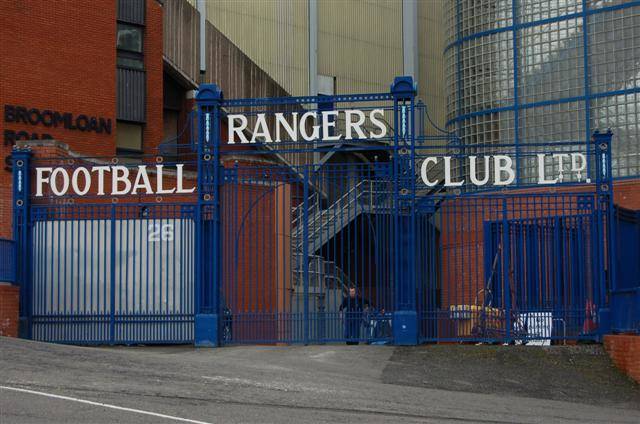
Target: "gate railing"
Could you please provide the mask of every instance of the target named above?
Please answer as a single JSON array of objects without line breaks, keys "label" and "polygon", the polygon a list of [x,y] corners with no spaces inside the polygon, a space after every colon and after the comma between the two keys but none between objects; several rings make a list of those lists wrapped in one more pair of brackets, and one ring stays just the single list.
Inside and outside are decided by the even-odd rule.
[{"label": "gate railing", "polygon": [[[196,189],[192,196],[155,202],[181,209],[162,217],[137,196],[104,199],[102,215],[95,215],[99,205],[85,205],[86,215],[78,215],[80,205],[71,203],[80,197],[35,199],[30,178],[42,164],[59,166],[59,158],[30,163],[31,152],[16,150],[13,154],[14,223],[16,278],[23,286],[21,316],[32,326],[34,290],[51,287],[50,272],[60,276],[61,296],[73,278],[65,275],[66,259],[57,265],[49,259],[53,251],[72,257],[79,251],[72,245],[86,243],[87,258],[93,257],[91,248],[104,253],[109,277],[96,275],[94,281],[110,290],[123,280],[132,285],[166,283],[157,290],[164,294],[174,272],[166,272],[166,264],[184,258],[189,273],[182,280],[189,303],[184,327],[188,336],[178,340],[194,340],[198,346],[218,346],[225,298],[223,266],[233,268],[245,281],[240,288],[251,302],[229,302],[236,315],[231,318],[235,331],[245,331],[245,339],[269,342],[327,340],[308,326],[316,313],[309,305],[309,297],[329,290],[335,298],[353,286],[393,316],[393,338],[397,344],[414,344],[421,340],[442,340],[448,329],[452,340],[460,341],[467,332],[466,309],[450,310],[453,305],[473,306],[484,313],[484,329],[495,321],[485,308],[503,308],[505,339],[513,338],[510,312],[514,310],[510,283],[519,283],[516,294],[547,293],[565,301],[564,287],[575,280],[581,302],[587,288],[597,294],[597,307],[606,308],[608,282],[615,279],[615,267],[609,262],[617,247],[610,230],[612,189],[609,134],[595,137],[592,143],[580,144],[580,149],[598,146],[596,182],[572,192],[564,186],[543,194],[535,184],[513,186],[519,189],[533,189],[530,201],[517,202],[518,192],[490,194],[443,192],[443,185],[428,187],[420,183],[420,153],[440,156],[449,154],[447,144],[425,145],[432,138],[416,136],[415,87],[410,77],[400,77],[395,80],[390,92],[371,95],[225,100],[216,85],[201,85],[197,97],[197,119],[188,148]],[[383,150],[384,163],[350,163],[331,174],[327,162],[308,163],[307,158],[336,153],[336,143],[322,143],[322,135],[267,143],[259,141],[243,146],[225,146],[221,135],[227,112],[238,112],[257,124],[258,114],[272,124],[275,113],[286,114],[303,107],[311,110],[326,102],[336,114],[358,103],[369,109],[372,103],[381,103],[395,130],[384,135],[384,142],[367,143],[366,137],[345,145],[340,154],[355,152],[372,160]],[[528,236],[525,231],[510,233],[520,219],[541,219],[552,214],[566,216],[569,209],[584,211],[584,197],[589,198],[589,232],[553,227],[554,238]],[[220,205],[230,197],[237,202],[230,210],[244,212],[253,196],[269,199],[270,205],[245,228],[259,228],[258,232],[246,233],[247,245],[228,246],[227,230],[238,224],[236,214],[223,216]],[[274,179],[269,172],[261,173],[259,184],[225,181],[224,168],[243,154],[243,170],[258,175],[257,163],[267,163],[266,168],[281,166],[273,155],[298,156],[300,164],[290,161],[278,190],[269,191]],[[475,296],[478,288],[486,286],[486,258],[492,257],[490,250],[500,239],[504,244],[502,262],[497,263],[504,302],[488,305]],[[149,342],[149,338],[114,337],[119,326],[136,330],[129,312],[111,308],[109,320],[111,337],[95,338],[101,342]],[[173,234],[164,241],[162,227],[147,225],[154,219],[184,220],[184,254],[176,255]],[[523,152],[522,146],[495,143],[488,152],[483,145],[452,152],[457,162],[473,154]],[[561,322],[563,337],[575,330],[587,307],[576,303],[557,306],[575,319]],[[84,310],[76,310],[68,321],[52,323],[68,332],[87,333],[76,321],[90,325]],[[341,181],[344,186],[331,204],[313,188],[328,180]],[[565,152],[567,145],[528,144],[528,159],[535,161],[535,153]],[[85,226],[100,221],[102,241],[109,232],[109,243],[94,243]],[[543,281],[537,266],[547,258],[556,258],[555,267],[545,264],[549,288],[532,284]],[[148,251],[159,255],[157,277],[147,270]],[[69,266],[78,286],[95,267],[89,266],[79,274],[76,267]],[[303,310],[292,311],[283,299],[293,292]],[[124,244],[119,242],[131,234],[122,228],[138,221],[138,232]],[[520,308],[521,317],[535,319],[542,309]],[[127,251],[135,250],[147,258],[136,260],[133,274]],[[494,223],[498,229],[492,242],[481,225]],[[247,260],[234,262],[228,251],[246,251]],[[158,311],[149,309],[144,316],[156,324]],[[65,243],[63,248],[49,249],[53,237]],[[337,315],[327,318],[337,330],[342,323]],[[35,219],[45,203],[54,211]],[[435,165],[427,170],[433,178],[442,171]],[[576,250],[572,256],[559,256],[568,246]],[[116,304],[116,291],[112,289],[109,304]],[[67,170],[80,162],[66,161]],[[117,203],[126,198],[131,205]],[[119,215],[130,207],[130,215]],[[333,238],[335,247],[325,246]],[[65,312],[56,306],[55,315]],[[265,282],[259,291],[257,281]]]},{"label": "gate railing", "polygon": [[[319,255],[311,255],[308,257],[309,269],[309,289],[312,291],[317,291],[321,292],[328,288],[338,288],[345,293],[349,288],[354,286],[351,280],[337,264],[333,261],[327,260],[323,257]],[[294,287],[302,287],[304,278],[304,256],[301,254],[294,256],[295,260],[294,265]],[[335,283],[330,285],[327,280],[331,280]]]},{"label": "gate railing", "polygon": [[13,240],[5,239],[0,239],[0,282],[8,282],[12,283],[15,282],[15,270],[16,266],[15,259],[15,243]]}]

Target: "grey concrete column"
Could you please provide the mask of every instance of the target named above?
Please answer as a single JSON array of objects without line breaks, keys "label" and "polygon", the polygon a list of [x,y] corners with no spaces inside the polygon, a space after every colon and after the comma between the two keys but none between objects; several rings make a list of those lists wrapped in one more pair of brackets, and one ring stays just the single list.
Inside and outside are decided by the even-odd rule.
[{"label": "grey concrete column", "polygon": [[403,38],[403,75],[413,77],[414,84],[418,82],[418,73],[419,69],[418,56],[418,15],[417,0],[402,0],[402,16]]}]

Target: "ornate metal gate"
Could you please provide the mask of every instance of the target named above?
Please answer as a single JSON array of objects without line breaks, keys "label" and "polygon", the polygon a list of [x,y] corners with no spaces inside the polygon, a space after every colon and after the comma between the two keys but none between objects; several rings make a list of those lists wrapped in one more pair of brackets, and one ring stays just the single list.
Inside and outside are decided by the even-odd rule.
[{"label": "ornate metal gate", "polygon": [[[23,287],[21,316],[28,336],[36,339],[72,343],[186,343],[209,346],[233,343],[321,343],[338,341],[407,344],[431,341],[487,341],[545,343],[553,339],[596,338],[602,330],[600,312],[607,307],[607,291],[614,274],[612,233],[608,230],[612,208],[609,134],[595,134],[593,139],[517,145],[504,143],[467,147],[458,136],[428,127],[426,106],[415,102],[415,88],[410,78],[398,77],[388,93],[334,96],[225,100],[217,86],[206,85],[199,88],[194,135],[188,142],[172,141],[172,156],[160,153],[130,161],[65,156],[47,157],[20,148],[14,152],[14,230],[18,255],[17,279]],[[515,156],[514,179],[508,189],[499,183],[504,173],[492,156]],[[587,168],[544,162],[551,153],[584,158]],[[534,164],[546,171],[546,179],[565,173],[564,180],[542,188]],[[113,174],[95,187],[88,178]],[[486,169],[468,160],[487,157]],[[497,180],[471,186],[461,180]]]}]

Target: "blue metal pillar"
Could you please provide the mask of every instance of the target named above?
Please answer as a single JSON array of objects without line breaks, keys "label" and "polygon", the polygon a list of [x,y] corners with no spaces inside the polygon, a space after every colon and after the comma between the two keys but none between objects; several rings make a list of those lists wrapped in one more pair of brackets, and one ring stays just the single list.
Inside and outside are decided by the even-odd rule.
[{"label": "blue metal pillar", "polygon": [[31,338],[31,233],[30,210],[30,171],[31,151],[27,148],[14,148],[12,155],[13,177],[13,235],[15,242],[15,283],[20,286],[19,336],[25,338]]},{"label": "blue metal pillar", "polygon": [[[598,310],[598,335],[602,336],[610,331],[612,323],[618,312],[616,278],[616,250],[617,242],[615,236],[612,164],[612,154],[611,145],[613,135],[610,129],[603,133],[596,130],[592,137],[595,152],[596,188],[597,197],[595,218],[597,231],[595,243],[595,255],[597,267],[596,272],[596,278],[597,286],[594,291],[594,301]],[[611,298],[609,308],[604,308],[607,297]]]},{"label": "blue metal pillar", "polygon": [[416,88],[411,77],[407,76],[395,77],[391,90],[394,100],[394,135],[393,158],[394,193],[394,233],[395,304],[393,327],[394,344],[399,345],[416,345],[418,341],[418,321],[416,305],[416,247],[415,179],[415,140],[414,103],[416,92]]},{"label": "blue metal pillar", "polygon": [[195,283],[195,291],[194,305],[195,309],[194,336],[194,345],[201,347],[217,347],[220,342],[220,324],[219,313],[220,309],[221,263],[220,199],[221,171],[220,153],[221,135],[220,131],[222,92],[216,84],[202,84],[196,96],[198,123],[198,173],[197,180],[198,202],[196,214]]}]

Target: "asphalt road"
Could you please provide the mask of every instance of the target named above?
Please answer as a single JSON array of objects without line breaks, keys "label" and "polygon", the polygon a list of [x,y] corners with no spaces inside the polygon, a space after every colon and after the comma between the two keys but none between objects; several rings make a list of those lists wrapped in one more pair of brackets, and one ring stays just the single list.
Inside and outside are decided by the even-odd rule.
[{"label": "asphalt road", "polygon": [[[604,404],[582,401],[560,401],[528,396],[522,391],[518,397],[503,393],[477,393],[473,386],[466,392],[463,386],[450,389],[423,387],[415,381],[404,383],[403,373],[413,375],[417,369],[411,351],[386,346],[230,347],[219,349],[198,349],[182,347],[91,348],[55,345],[0,337],[0,420],[1,424],[22,423],[161,423],[181,422],[204,423],[312,423],[339,422],[355,423],[422,422],[586,422],[640,423],[640,404],[635,405],[637,387],[629,381],[616,389],[629,394],[617,404],[614,398]],[[611,370],[613,379],[624,378]],[[457,367],[452,364],[450,373],[455,374]],[[415,350],[421,356],[425,351]]]}]

